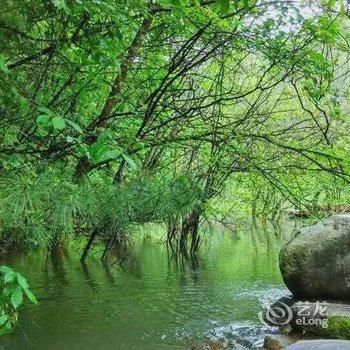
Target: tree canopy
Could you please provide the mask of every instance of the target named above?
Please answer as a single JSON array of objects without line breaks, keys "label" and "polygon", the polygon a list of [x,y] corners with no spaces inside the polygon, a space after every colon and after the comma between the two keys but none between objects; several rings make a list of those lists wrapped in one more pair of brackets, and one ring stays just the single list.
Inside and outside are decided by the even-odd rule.
[{"label": "tree canopy", "polygon": [[186,251],[186,242],[190,239],[192,252],[199,248],[200,238],[198,227],[202,216],[221,208],[220,202],[229,192],[235,211],[244,204],[271,214],[285,205],[299,206],[348,201],[349,170],[347,133],[348,95],[349,13],[343,1],[322,1],[309,4],[294,1],[162,0],[153,1],[105,0],[3,0],[0,15],[0,82],[1,118],[0,141],[1,193],[0,216],[3,241],[19,238],[27,244],[54,244],[66,234],[90,233],[90,243],[98,234],[107,239],[106,251],[127,232],[127,225],[152,221],[167,223],[168,243]]}]

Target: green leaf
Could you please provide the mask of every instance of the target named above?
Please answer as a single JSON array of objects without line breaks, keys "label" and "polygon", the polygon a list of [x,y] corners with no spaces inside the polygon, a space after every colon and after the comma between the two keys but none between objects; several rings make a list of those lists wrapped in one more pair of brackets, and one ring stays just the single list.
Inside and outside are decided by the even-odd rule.
[{"label": "green leaf", "polygon": [[70,10],[65,1],[66,0],[52,0],[52,2],[58,9],[63,10],[67,13],[65,14],[70,14]]},{"label": "green leaf", "polygon": [[130,167],[134,170],[138,169],[137,168],[137,166],[133,159],[132,159],[128,156],[124,154],[122,155],[124,159]]},{"label": "green leaf", "polygon": [[108,146],[99,143],[95,143],[89,146],[89,153],[91,157],[92,162],[95,163],[95,164],[100,162],[101,161],[105,160],[105,155],[108,150]]},{"label": "green leaf", "polygon": [[9,143],[10,145],[14,145],[18,140],[17,136],[18,134],[18,129],[15,127],[8,127],[5,134],[5,142]]},{"label": "green leaf", "polygon": [[7,272],[4,277],[4,283],[6,284],[10,283],[14,281],[16,277],[16,275],[12,270],[11,272]]},{"label": "green leaf", "polygon": [[321,5],[325,6],[330,9],[332,9],[336,4],[337,0],[320,0]]},{"label": "green leaf", "polygon": [[48,115],[39,115],[37,118],[37,124],[40,125],[44,125],[48,123],[50,119],[50,116]]},{"label": "green leaf", "polygon": [[10,272],[14,273],[14,270],[13,270],[9,267],[5,265],[1,265],[0,268],[0,272],[5,273],[10,273]]},{"label": "green leaf", "polygon": [[32,303],[37,305],[38,303],[38,302],[34,294],[28,289],[24,289],[24,293],[25,293],[27,297]]},{"label": "green leaf", "polygon": [[52,111],[45,107],[38,107],[37,110],[43,114],[50,115],[54,114],[53,113]]},{"label": "green leaf", "polygon": [[91,159],[92,158],[88,147],[86,144],[82,143],[78,143],[78,145],[76,149],[79,155],[84,156],[85,156],[89,159]]},{"label": "green leaf", "polygon": [[229,0],[218,0],[219,8],[220,8],[220,12],[224,14],[228,12],[229,10]]},{"label": "green leaf", "polygon": [[13,325],[11,321],[10,320],[6,322],[4,326],[0,328],[0,334],[2,335],[10,333],[12,330]]},{"label": "green leaf", "polygon": [[52,121],[53,128],[56,130],[62,130],[64,129],[66,125],[65,121],[62,117],[58,116],[57,116],[53,118]]},{"label": "green leaf", "polygon": [[67,125],[71,126],[73,129],[82,134],[83,132],[82,128],[77,124],[73,121],[69,119],[66,119],[65,121]]},{"label": "green leaf", "polygon": [[106,150],[104,154],[103,153],[103,158],[108,159],[118,159],[120,157],[121,153],[117,150]]},{"label": "green leaf", "polygon": [[23,295],[22,288],[19,286],[17,286],[13,292],[10,299],[11,303],[16,310],[23,301]]},{"label": "green leaf", "polygon": [[9,296],[12,295],[13,291],[14,291],[15,287],[13,284],[9,284],[4,287],[2,292],[3,296],[7,297],[11,297]]},{"label": "green leaf", "polygon": [[9,73],[10,71],[7,66],[4,58],[1,54],[0,56],[0,70],[6,73]]},{"label": "green leaf", "polygon": [[1,316],[0,317],[0,326],[3,326],[6,322],[8,320],[8,316],[5,314]]},{"label": "green leaf", "polygon": [[17,273],[16,275],[18,283],[24,290],[29,288],[29,285],[27,281],[21,274]]},{"label": "green leaf", "polygon": [[340,16],[344,17],[346,14],[346,12],[344,2],[345,1],[341,0],[340,3],[340,12],[339,10]]},{"label": "green leaf", "polygon": [[69,143],[74,143],[75,139],[72,137],[68,135],[67,137],[66,135],[66,141]]}]

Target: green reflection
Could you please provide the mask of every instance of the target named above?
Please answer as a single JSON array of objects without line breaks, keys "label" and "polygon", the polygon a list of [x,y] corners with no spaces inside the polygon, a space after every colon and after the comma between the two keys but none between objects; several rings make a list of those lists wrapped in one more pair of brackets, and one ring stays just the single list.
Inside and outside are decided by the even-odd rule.
[{"label": "green reflection", "polygon": [[149,240],[137,242],[121,265],[112,262],[102,263],[97,257],[89,259],[83,266],[79,262],[79,247],[72,243],[65,249],[59,249],[49,255],[44,251],[33,252],[19,257],[8,257],[8,263],[26,276],[41,303],[38,307],[24,306],[21,315],[20,326],[14,334],[1,338],[2,349],[34,349],[38,350],[71,349],[185,349],[208,333],[223,325],[244,323],[248,321],[258,326],[257,312],[263,300],[273,300],[286,293],[278,269],[278,250],[283,239],[280,232],[255,232],[249,231],[239,236],[220,232],[204,243],[197,258],[182,258],[169,260],[166,248],[162,243],[151,244]]}]

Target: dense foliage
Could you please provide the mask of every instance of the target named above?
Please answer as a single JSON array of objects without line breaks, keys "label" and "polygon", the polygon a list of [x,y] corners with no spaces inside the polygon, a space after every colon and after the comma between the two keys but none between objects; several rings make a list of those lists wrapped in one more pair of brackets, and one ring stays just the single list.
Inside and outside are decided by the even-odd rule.
[{"label": "dense foliage", "polygon": [[[162,222],[168,226],[167,242],[175,250],[186,251],[188,240],[193,253],[200,245],[199,225],[201,218],[209,215],[234,216],[242,207],[274,216],[284,208],[331,204],[347,204],[349,175],[347,130],[349,19],[346,6],[342,1],[321,1],[309,5],[292,1],[244,0],[237,1],[159,0],[155,1],[103,0],[3,0],[0,15],[0,98],[1,102],[0,157],[0,205],[1,239],[5,248],[15,243],[23,245],[56,245],[68,234],[89,235],[86,254],[98,235],[106,240],[105,258],[112,246],[125,240],[131,224]],[[232,204],[222,205],[223,198]]]}]

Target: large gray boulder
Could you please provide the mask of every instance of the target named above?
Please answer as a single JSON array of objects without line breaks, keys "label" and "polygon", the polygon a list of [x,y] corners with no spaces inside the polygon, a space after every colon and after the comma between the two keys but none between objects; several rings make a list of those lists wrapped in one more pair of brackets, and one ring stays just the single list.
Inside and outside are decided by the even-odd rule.
[{"label": "large gray boulder", "polygon": [[296,298],[302,298],[350,299],[350,214],[337,214],[313,226],[302,228],[297,233],[282,249],[280,253],[280,268],[284,281],[286,285]]},{"label": "large gray boulder", "polygon": [[292,345],[287,346],[286,349],[291,350],[349,350],[350,348],[350,341],[342,340],[329,340],[322,339],[318,340],[308,340],[300,341]]}]

